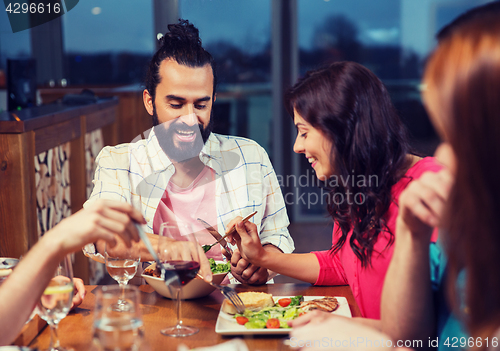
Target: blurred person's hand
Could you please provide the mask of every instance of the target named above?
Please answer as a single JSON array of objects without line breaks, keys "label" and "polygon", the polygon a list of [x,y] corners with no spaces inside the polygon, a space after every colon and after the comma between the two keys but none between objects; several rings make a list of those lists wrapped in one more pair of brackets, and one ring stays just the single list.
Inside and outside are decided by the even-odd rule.
[{"label": "blurred person's hand", "polygon": [[142,224],[146,223],[140,212],[127,203],[108,200],[98,200],[90,207],[82,209],[71,216],[62,220],[58,225],[45,234],[43,238],[50,241],[58,250],[63,255],[79,250],[86,244],[95,242],[100,239],[104,240],[111,246],[116,245],[117,241],[116,236],[120,237],[126,245],[130,247],[133,241],[138,242],[140,239],[135,226],[135,222]]},{"label": "blurred person's hand", "polygon": [[73,297],[71,309],[72,309],[78,306],[82,303],[84,298],[86,294],[86,292],[83,280],[79,278],[73,278],[74,290],[74,295]]},{"label": "blurred person's hand", "polygon": [[324,311],[314,310],[315,311],[308,312],[303,314],[297,318],[293,320],[288,321],[288,325],[293,328],[301,327],[311,323],[312,324],[324,323],[325,322],[332,318],[345,318],[347,317],[339,316],[335,315],[329,312]]},{"label": "blurred person's hand", "polygon": [[[403,350],[396,345],[390,337],[382,333],[377,330],[363,325],[349,318],[337,316],[328,317],[321,314],[316,314],[310,313],[311,320],[307,323],[298,327],[294,324],[294,328],[291,330],[289,344],[292,348],[302,350],[354,350],[366,350],[370,351],[381,350],[387,350],[389,346],[392,350]],[[297,324],[307,320],[307,314],[297,319]]]},{"label": "blurred person's hand", "polygon": [[444,210],[453,182],[453,174],[446,168],[438,172],[426,172],[418,179],[411,182],[408,186],[401,194],[399,200],[399,212],[396,232],[400,235],[403,233],[408,232],[416,238],[429,242],[430,238],[435,227],[440,226]]}]

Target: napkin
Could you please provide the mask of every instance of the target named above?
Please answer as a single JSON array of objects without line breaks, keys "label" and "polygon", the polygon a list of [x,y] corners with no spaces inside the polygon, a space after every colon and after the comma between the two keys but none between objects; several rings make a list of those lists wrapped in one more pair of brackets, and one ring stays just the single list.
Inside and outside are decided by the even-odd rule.
[{"label": "napkin", "polygon": [[[220,351],[249,351],[249,350],[245,342],[241,339],[233,339],[229,341],[221,344],[213,345],[215,346],[206,347],[191,349],[191,351],[211,351],[215,350]],[[181,344],[176,351],[188,351],[190,350],[186,345]]]}]

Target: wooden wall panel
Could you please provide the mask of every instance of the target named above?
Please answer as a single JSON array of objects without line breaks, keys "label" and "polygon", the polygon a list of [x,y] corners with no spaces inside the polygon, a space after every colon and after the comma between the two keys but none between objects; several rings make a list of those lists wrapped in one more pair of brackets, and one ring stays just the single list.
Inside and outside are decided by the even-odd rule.
[{"label": "wooden wall panel", "polygon": [[29,248],[35,244],[38,239],[37,228],[35,178],[34,158],[35,154],[35,132],[29,132],[21,134],[0,134],[0,178],[0,224],[0,256],[18,258],[27,252]]},{"label": "wooden wall panel", "polygon": [[35,130],[35,148],[36,155],[40,153],[80,137],[82,133],[79,117],[70,120],[40,129]]},{"label": "wooden wall panel", "polygon": [[[86,193],[87,181],[86,176],[85,143],[86,125],[87,127],[86,116],[81,116],[78,121],[81,132],[80,136],[71,141],[70,171],[71,197],[71,208],[73,213],[79,211],[82,207],[87,198]],[[74,276],[82,279],[87,285],[89,282],[89,267],[88,258],[84,256],[82,251],[76,252],[74,257],[75,261],[73,266],[74,268]]]}]

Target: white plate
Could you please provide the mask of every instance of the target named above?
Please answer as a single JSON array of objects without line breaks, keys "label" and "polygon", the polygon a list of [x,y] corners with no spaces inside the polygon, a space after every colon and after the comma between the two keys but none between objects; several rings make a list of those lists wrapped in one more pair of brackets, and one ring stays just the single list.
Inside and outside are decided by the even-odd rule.
[{"label": "white plate", "polygon": [[[241,335],[245,334],[252,335],[279,334],[289,334],[291,328],[267,329],[268,328],[256,329],[248,329],[237,323],[233,315],[228,314],[222,311],[222,306],[215,327],[215,333],[223,335]],[[340,306],[336,310],[331,313],[346,317],[352,317],[348,302],[345,297],[339,297],[335,296]],[[326,296],[304,296],[304,301],[324,298]],[[292,296],[272,296],[275,302],[282,298]]]}]

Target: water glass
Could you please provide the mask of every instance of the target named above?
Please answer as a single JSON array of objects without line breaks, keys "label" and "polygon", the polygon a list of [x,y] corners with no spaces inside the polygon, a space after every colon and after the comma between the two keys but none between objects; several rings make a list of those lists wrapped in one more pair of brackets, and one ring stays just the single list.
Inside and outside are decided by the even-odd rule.
[{"label": "water glass", "polygon": [[[96,292],[96,302],[93,329],[93,343],[95,348],[100,351],[117,351],[126,350],[133,351],[141,349],[144,341],[143,322],[140,310],[140,293],[136,286],[125,286],[122,288],[114,284],[109,286],[104,286]],[[128,307],[126,310],[117,311],[115,307],[118,301],[124,299]]]},{"label": "water glass", "polygon": [[[120,287],[123,288],[128,284],[128,281],[134,277],[137,271],[140,260],[140,252],[137,244],[133,244],[132,247],[121,250],[120,254],[113,255],[109,254],[107,246],[105,252],[105,260],[107,271],[113,279],[117,281]],[[124,311],[129,307],[127,304],[125,299],[120,299],[114,307],[116,311]]]},{"label": "water glass", "polygon": [[51,335],[49,351],[64,351],[67,350],[61,347],[57,333],[57,328],[60,321],[65,318],[71,308],[74,288],[73,283],[73,274],[71,260],[69,254],[58,266],[53,277],[44,291],[37,305],[38,312],[41,318],[45,320],[50,327]]}]

